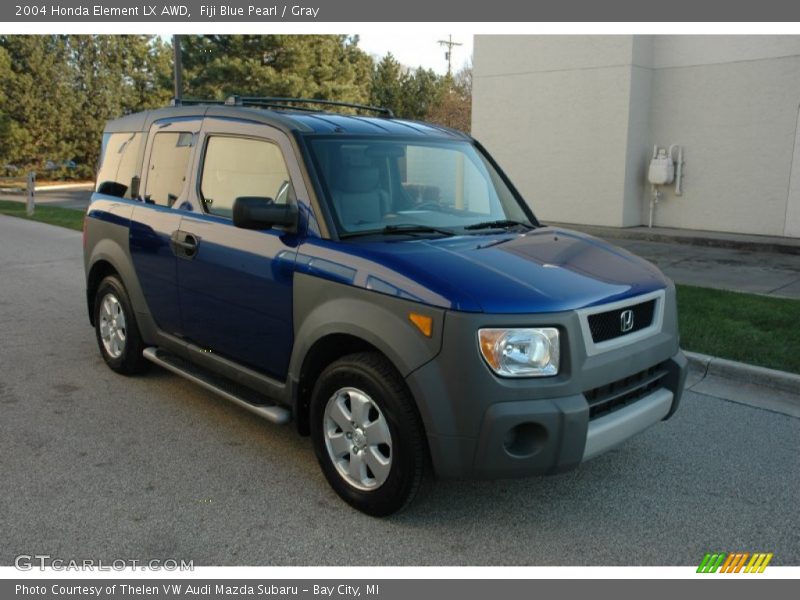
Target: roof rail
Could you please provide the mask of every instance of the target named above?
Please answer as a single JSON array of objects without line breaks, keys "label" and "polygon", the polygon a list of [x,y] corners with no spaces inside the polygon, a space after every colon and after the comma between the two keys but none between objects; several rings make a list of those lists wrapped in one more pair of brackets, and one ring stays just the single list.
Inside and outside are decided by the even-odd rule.
[{"label": "roof rail", "polygon": [[170,101],[170,106],[174,107],[181,106],[210,105],[222,105],[226,104],[226,101],[218,100],[194,99],[195,98],[172,98]]},{"label": "roof rail", "polygon": [[359,111],[372,112],[377,113],[386,118],[394,118],[394,114],[389,108],[353,103],[344,102],[320,99],[298,98],[282,97],[246,97],[233,95],[226,99],[224,104],[238,106],[254,106],[266,108],[271,108],[297,110],[312,112],[316,112],[316,110],[307,106],[292,106],[298,104],[340,107],[352,108]]}]

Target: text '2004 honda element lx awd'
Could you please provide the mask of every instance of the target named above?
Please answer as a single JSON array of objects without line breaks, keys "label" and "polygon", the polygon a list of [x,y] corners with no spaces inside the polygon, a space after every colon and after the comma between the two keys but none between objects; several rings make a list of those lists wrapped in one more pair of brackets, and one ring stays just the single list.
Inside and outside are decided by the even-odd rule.
[{"label": "text '2004 honda element lx awd'", "polygon": [[507,477],[558,472],[573,468],[675,413],[682,392],[687,362],[679,348],[674,286],[651,264],[595,238],[542,224],[487,152],[469,136],[434,125],[395,119],[388,110],[348,104],[343,115],[339,103],[279,98],[232,98],[223,102],[188,102],[111,121],[105,130],[96,191],[87,212],[84,236],[88,310],[104,360],[116,372],[133,375],[152,361],[277,424],[293,421],[301,434],[310,435],[321,467],[332,488],[348,503],[371,515],[388,515],[408,505],[429,470],[441,477]]}]

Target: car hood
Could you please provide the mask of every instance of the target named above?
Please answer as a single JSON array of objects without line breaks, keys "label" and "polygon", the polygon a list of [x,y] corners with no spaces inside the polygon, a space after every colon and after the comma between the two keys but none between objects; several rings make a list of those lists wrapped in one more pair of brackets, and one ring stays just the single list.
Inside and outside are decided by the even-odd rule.
[{"label": "car hood", "polygon": [[346,244],[349,258],[333,256],[330,252],[297,258],[316,274],[339,279],[377,291],[457,310],[493,313],[557,312],[620,300],[667,287],[668,281],[655,266],[627,251],[585,234],[559,228],[543,227],[524,234],[507,233],[410,240],[406,237]]}]

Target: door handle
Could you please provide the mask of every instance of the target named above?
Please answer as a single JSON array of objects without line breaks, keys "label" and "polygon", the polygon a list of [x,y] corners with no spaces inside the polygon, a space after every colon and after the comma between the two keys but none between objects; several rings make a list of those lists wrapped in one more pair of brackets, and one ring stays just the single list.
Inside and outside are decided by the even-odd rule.
[{"label": "door handle", "polygon": [[194,251],[197,247],[196,239],[192,236],[187,236],[184,241],[179,240],[175,240],[174,244],[186,250],[190,250]]},{"label": "door handle", "polygon": [[199,243],[199,238],[193,234],[180,231],[173,232],[173,235],[171,241],[173,247],[173,251],[177,256],[192,259],[196,254]]}]

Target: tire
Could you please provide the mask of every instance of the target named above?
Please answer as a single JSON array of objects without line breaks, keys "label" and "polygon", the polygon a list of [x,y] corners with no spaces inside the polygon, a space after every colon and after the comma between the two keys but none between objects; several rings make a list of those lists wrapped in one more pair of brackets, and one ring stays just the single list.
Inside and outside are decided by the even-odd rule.
[{"label": "tire", "polygon": [[142,372],[148,364],[142,354],[144,346],[136,321],[134,312],[124,287],[116,276],[108,276],[101,281],[94,299],[94,320],[97,343],[104,361],[113,371],[125,375],[131,375]]},{"label": "tire", "polygon": [[414,499],[428,469],[428,457],[423,426],[412,398],[399,374],[385,358],[376,353],[358,353],[341,358],[327,367],[318,379],[312,393],[310,417],[311,434],[317,459],[328,482],[341,498],[358,510],[376,517],[387,516],[405,508]]}]

